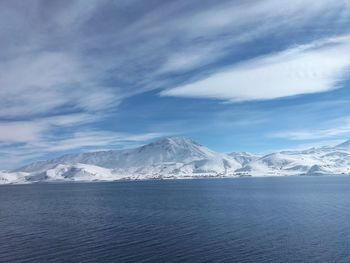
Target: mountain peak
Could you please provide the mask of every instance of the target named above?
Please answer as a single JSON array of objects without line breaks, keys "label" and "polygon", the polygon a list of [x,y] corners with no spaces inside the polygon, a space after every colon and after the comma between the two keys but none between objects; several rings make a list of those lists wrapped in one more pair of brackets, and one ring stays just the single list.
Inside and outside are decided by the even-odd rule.
[{"label": "mountain peak", "polygon": [[154,144],[179,145],[196,145],[200,146],[201,145],[192,139],[188,137],[180,136],[170,136],[168,137],[164,137],[158,140],[153,143]]},{"label": "mountain peak", "polygon": [[350,140],[348,140],[342,143],[337,145],[336,147],[339,148],[350,148]]}]

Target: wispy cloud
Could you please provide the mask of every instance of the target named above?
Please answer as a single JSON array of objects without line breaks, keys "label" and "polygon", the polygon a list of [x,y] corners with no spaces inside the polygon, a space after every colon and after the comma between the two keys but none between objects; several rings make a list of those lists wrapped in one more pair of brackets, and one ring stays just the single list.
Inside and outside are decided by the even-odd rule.
[{"label": "wispy cloud", "polygon": [[0,64],[0,85],[2,88],[0,91],[0,117],[13,117],[34,116],[41,113],[53,111],[68,105],[75,108],[77,110],[90,112],[110,107],[112,103],[118,104],[118,97],[117,92],[101,87],[89,70],[85,68],[81,61],[72,54],[61,53],[57,52],[41,52],[23,56]]},{"label": "wispy cloud", "polygon": [[336,39],[330,39],[316,42],[311,44],[289,49],[283,52],[266,56],[241,63],[228,70],[213,75],[205,79],[168,90],[162,92],[161,94],[167,96],[176,96],[220,99],[234,101],[271,99],[311,93],[322,92],[341,87],[341,82],[349,77],[350,69],[350,37],[343,37]]},{"label": "wispy cloud", "polygon": [[350,117],[343,117],[345,118],[340,118],[329,122],[323,125],[323,127],[318,128],[314,129],[292,130],[276,132],[269,134],[270,137],[278,138],[282,138],[292,140],[308,140],[331,139],[337,139],[342,138],[346,139],[350,137]]},{"label": "wispy cloud", "polygon": [[39,141],[43,139],[45,135],[49,134],[56,129],[64,129],[81,125],[93,122],[96,120],[96,116],[89,114],[85,113],[83,114],[74,114],[53,116],[23,121],[4,121],[0,122],[0,143],[31,143]]},{"label": "wispy cloud", "polygon": [[161,21],[162,17],[157,12],[158,20],[154,18],[156,14],[150,15],[145,20],[160,24],[149,33],[160,33],[169,37],[181,35],[177,42],[184,45],[175,46],[172,52],[166,54],[162,69],[166,72],[176,72],[190,70],[215,62],[242,50],[242,46],[253,41],[268,37],[272,39],[277,35],[288,37],[288,32],[303,31],[305,27],[312,24],[317,27],[317,35],[330,35],[326,32],[333,26],[340,28],[349,23],[350,5],[348,1],[339,1],[323,0],[318,2],[301,0],[294,1],[290,4],[277,0],[266,0],[264,1],[224,1],[219,4],[206,6],[194,13],[189,14],[182,10],[182,15],[171,19],[167,19],[167,22]]},{"label": "wispy cloud", "polygon": [[160,137],[166,134],[155,133],[137,134],[122,133],[107,131],[100,131],[81,131],[71,134],[67,137],[59,138],[55,137],[55,140],[43,140],[39,143],[35,143],[32,145],[47,152],[61,152],[78,149],[87,148],[92,148],[96,150],[115,147],[122,148],[129,144],[132,145],[136,143],[148,141],[155,138]]},{"label": "wispy cloud", "polygon": [[[1,169],[7,169],[35,159],[42,159],[48,154],[63,154],[74,151],[97,151],[111,149],[121,149],[138,145],[158,137],[166,136],[168,134],[154,133],[134,134],[117,132],[96,130],[86,131],[78,131],[73,133],[69,133],[65,135],[48,136],[35,130],[30,130],[23,134],[19,134],[20,137],[15,133],[13,138],[4,138],[4,134],[0,133],[1,139],[6,139],[7,143],[0,143],[1,147],[0,154],[1,158],[0,165]],[[22,124],[26,126],[19,128],[31,128],[26,124]],[[10,140],[17,136],[17,140]]]},{"label": "wispy cloud", "polygon": [[[213,6],[209,9],[204,10],[192,16],[192,18],[181,23],[180,26],[189,27],[194,34],[204,32],[211,30],[215,31],[229,28],[235,30],[243,29],[243,26],[256,24],[258,30],[262,33],[261,29],[274,29],[282,27],[286,29],[286,27],[295,28],[304,25],[314,19],[321,14],[332,14],[335,10],[337,14],[336,22],[340,23],[347,19],[349,2],[345,1],[339,1],[335,2],[331,0],[323,0],[315,2],[308,0],[296,0],[289,4],[278,0],[266,0],[262,1],[226,1],[218,5]],[[253,31],[257,29],[248,28],[248,31]]]},{"label": "wispy cloud", "polygon": [[132,133],[109,131],[93,128],[87,126],[96,121],[97,116],[85,113],[86,114],[74,114],[53,116],[25,121],[6,121],[0,122],[0,154],[1,158],[0,163],[0,170],[14,167],[26,162],[36,159],[44,158],[48,154],[62,154],[73,151],[90,150],[100,150],[121,148],[146,142],[155,138],[167,135],[166,133]]}]

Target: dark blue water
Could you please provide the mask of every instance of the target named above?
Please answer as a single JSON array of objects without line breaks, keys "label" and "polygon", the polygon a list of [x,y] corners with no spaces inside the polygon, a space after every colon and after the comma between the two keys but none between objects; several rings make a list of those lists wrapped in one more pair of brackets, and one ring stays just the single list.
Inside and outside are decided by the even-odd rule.
[{"label": "dark blue water", "polygon": [[350,262],[350,177],[292,177],[288,178],[257,178],[198,180],[127,182],[84,184],[43,184],[0,187],[0,262]]}]

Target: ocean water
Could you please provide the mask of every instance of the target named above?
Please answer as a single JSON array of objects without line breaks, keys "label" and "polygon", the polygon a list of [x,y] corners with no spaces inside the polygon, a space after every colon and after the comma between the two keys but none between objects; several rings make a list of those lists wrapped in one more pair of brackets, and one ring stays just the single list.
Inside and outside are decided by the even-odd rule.
[{"label": "ocean water", "polygon": [[0,186],[0,262],[350,262],[350,177],[282,177],[280,178],[257,178],[151,181],[100,183],[44,184]]}]

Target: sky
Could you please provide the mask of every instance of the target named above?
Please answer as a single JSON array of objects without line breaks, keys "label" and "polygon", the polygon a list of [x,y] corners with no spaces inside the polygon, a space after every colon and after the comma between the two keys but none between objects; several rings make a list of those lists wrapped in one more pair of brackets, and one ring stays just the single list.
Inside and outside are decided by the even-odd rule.
[{"label": "sky", "polygon": [[32,0],[0,0],[0,169],[11,169],[36,160],[46,159],[68,153],[135,147],[165,136],[187,136],[219,152],[247,151],[261,154],[280,150],[334,144],[350,138],[350,0],[344,0],[236,0],[230,1],[186,0]]}]

